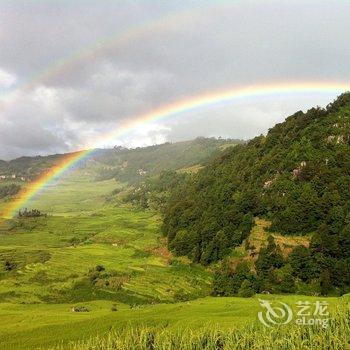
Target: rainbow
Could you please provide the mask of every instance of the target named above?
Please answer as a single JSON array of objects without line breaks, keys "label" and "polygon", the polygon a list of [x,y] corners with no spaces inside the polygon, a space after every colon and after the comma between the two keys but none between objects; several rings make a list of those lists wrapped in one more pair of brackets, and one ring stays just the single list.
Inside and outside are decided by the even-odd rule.
[{"label": "rainbow", "polygon": [[115,142],[118,138],[142,127],[146,124],[157,121],[162,121],[180,116],[190,112],[202,110],[223,105],[247,98],[255,98],[273,95],[277,96],[280,95],[302,93],[317,93],[338,94],[342,92],[350,90],[350,83],[332,82],[299,82],[295,83],[279,83],[273,84],[231,88],[220,91],[211,92],[169,104],[147,113],[137,116],[109,133],[104,135],[95,142],[94,148],[70,154],[65,157],[47,172],[31,183],[25,188],[19,194],[5,209],[1,216],[5,218],[13,218],[19,210],[29,204],[31,200],[53,182],[75,166],[82,160],[88,157],[94,152],[97,147]]},{"label": "rainbow", "polygon": [[[56,76],[72,71],[77,66],[82,64],[82,61],[88,61],[101,57],[107,52],[116,48],[120,48],[129,43],[142,38],[164,32],[165,30],[173,28],[177,29],[179,25],[183,26],[187,23],[192,23],[194,15],[200,15],[204,8],[203,3],[172,14],[156,19],[147,20],[121,31],[116,34],[98,41],[91,45],[78,50],[71,54],[55,61],[50,64],[38,73],[33,75],[26,80],[7,90],[0,95],[0,102],[5,102],[4,98],[8,99],[12,98],[12,102],[14,103],[19,92],[25,92],[30,90],[41,84],[43,84]],[[205,8],[208,10],[219,7],[224,8],[234,5],[223,0],[212,5],[208,3]]]}]

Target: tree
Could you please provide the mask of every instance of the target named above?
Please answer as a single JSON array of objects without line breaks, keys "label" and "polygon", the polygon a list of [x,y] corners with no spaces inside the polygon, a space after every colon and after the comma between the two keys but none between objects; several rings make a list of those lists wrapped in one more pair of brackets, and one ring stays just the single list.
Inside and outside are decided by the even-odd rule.
[{"label": "tree", "polygon": [[250,280],[245,279],[241,285],[241,286],[238,291],[238,296],[243,297],[251,297],[256,294],[252,284]]},{"label": "tree", "polygon": [[183,230],[179,230],[176,234],[175,237],[170,244],[170,248],[174,250],[178,255],[188,255],[189,253],[193,248],[193,246],[191,246],[191,242],[190,235],[186,229],[181,229]]},{"label": "tree", "polygon": [[215,236],[214,238],[208,245],[204,251],[201,258],[201,262],[206,265],[212,262],[218,261],[219,260],[223,258],[228,253],[229,249],[228,246],[229,248],[228,240],[225,234],[221,229]]},{"label": "tree", "polygon": [[300,246],[295,247],[289,256],[289,261],[291,265],[293,272],[294,276],[295,276],[303,281],[308,281],[314,277],[314,273],[313,269],[312,260],[309,249],[302,245],[298,245]]},{"label": "tree", "polygon": [[6,260],[4,264],[4,267],[6,271],[11,271],[16,269],[16,264],[14,262],[7,260]]},{"label": "tree", "polygon": [[283,264],[284,261],[279,247],[275,243],[274,239],[271,234],[268,238],[268,243],[266,247],[261,247],[258,258],[255,264],[258,274],[264,275],[268,275],[268,274],[271,269],[280,268]]},{"label": "tree", "polygon": [[254,275],[251,271],[249,266],[247,262],[243,261],[241,262],[234,268],[231,264],[229,260],[228,260],[221,263],[219,267],[215,271],[213,281],[213,295],[223,295],[228,296],[237,294],[244,281],[247,280],[253,283],[254,279]]},{"label": "tree", "polygon": [[282,293],[294,293],[295,291],[295,280],[293,270],[290,264],[287,264],[277,271],[278,277],[278,290]]},{"label": "tree", "polygon": [[332,285],[331,284],[330,274],[329,270],[323,270],[320,276],[320,290],[322,295],[327,295],[331,289]]},{"label": "tree", "polygon": [[[347,291],[350,287],[347,270],[350,264],[350,139],[349,132],[350,92],[341,96],[327,108],[314,108],[305,113],[300,111],[290,116],[282,123],[275,125],[266,136],[259,136],[242,145],[224,151],[211,159],[200,172],[188,178],[181,188],[170,194],[164,217],[164,232],[170,243],[174,240],[176,233],[183,229],[188,230],[187,243],[193,248],[188,250],[188,257],[207,265],[221,260],[231,248],[241,244],[248,236],[253,225],[253,218],[258,216],[268,218],[272,224],[270,229],[286,235],[307,234],[312,237],[309,247],[296,247],[286,260],[282,255],[280,249],[270,236],[267,246],[261,248],[255,264],[256,276],[256,289],[287,292],[293,290],[296,286],[308,290],[318,282],[322,282],[323,290],[335,287],[337,291]],[[235,293],[238,292],[236,271],[228,278]],[[290,264],[291,268],[289,273],[281,274],[281,267]],[[225,274],[216,273],[219,281],[226,280]],[[295,283],[297,279],[304,283]],[[175,246],[172,250],[177,253]]]}]

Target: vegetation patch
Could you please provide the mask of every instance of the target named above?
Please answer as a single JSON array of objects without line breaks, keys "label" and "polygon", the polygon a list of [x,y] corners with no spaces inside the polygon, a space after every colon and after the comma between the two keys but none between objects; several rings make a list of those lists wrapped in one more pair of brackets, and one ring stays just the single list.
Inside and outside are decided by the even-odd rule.
[{"label": "vegetation patch", "polygon": [[237,350],[258,350],[265,349],[278,350],[282,348],[288,350],[311,349],[327,349],[342,350],[348,347],[350,329],[349,324],[350,310],[346,305],[344,309],[338,308],[332,315],[332,321],[327,329],[317,326],[302,327],[292,323],[287,325],[273,328],[268,328],[258,324],[254,324],[239,328],[231,328],[223,330],[219,324],[213,324],[200,328],[170,329],[166,327],[158,327],[143,325],[136,327],[127,327],[121,330],[109,332],[107,336],[94,337],[88,340],[70,343],[66,346],[54,348],[57,350],[62,349],[76,350],[91,349],[97,347],[102,350],[117,349],[125,350],[130,349],[150,350],[148,349],[189,350],[203,349],[212,350],[224,349]]},{"label": "vegetation patch", "polygon": [[11,183],[11,184],[0,185],[0,199],[7,198],[5,197],[10,197],[15,195],[21,190],[21,186],[19,184],[15,184]]},{"label": "vegetation patch", "polygon": [[[301,280],[317,293],[343,294],[350,292],[350,281],[348,272],[350,268],[350,220],[350,93],[344,93],[325,108],[313,108],[305,113],[300,111],[270,129],[267,135],[256,137],[245,144],[229,148],[210,162],[196,174],[185,179],[170,192],[163,211],[164,215],[163,233],[167,237],[170,250],[177,255],[187,255],[191,260],[207,265],[226,259],[244,241],[251,246],[252,254],[260,256],[252,258],[255,272],[269,274],[269,284],[262,283],[268,291],[277,291],[283,280],[283,292],[295,292],[295,286],[301,286]],[[277,238],[272,235],[268,247],[256,246],[256,236],[250,241],[249,235],[254,224],[254,216],[271,221],[270,231],[281,233]],[[276,257],[268,263],[268,255]]]},{"label": "vegetation patch", "polygon": [[48,251],[42,250],[16,250],[10,249],[12,250],[6,250],[0,251],[0,261],[3,265],[3,269],[6,271],[12,271],[20,269],[30,264],[34,264],[39,263],[43,264],[51,259],[51,255]]}]

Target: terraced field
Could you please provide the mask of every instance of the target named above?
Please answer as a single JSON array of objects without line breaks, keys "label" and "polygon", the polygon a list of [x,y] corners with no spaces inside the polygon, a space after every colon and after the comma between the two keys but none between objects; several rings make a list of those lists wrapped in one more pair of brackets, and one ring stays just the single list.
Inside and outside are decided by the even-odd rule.
[{"label": "terraced field", "polygon": [[[175,334],[181,334],[188,331],[199,332],[204,328],[213,330],[217,329],[228,332],[233,329],[243,329],[247,327],[258,327],[259,332],[263,331],[256,315],[261,309],[259,303],[260,298],[286,302],[294,308],[299,300],[313,302],[320,299],[318,297],[269,295],[271,296],[257,296],[253,298],[237,298],[233,297],[221,298],[208,297],[186,302],[158,304],[148,304],[130,307],[130,305],[103,300],[91,301],[77,304],[86,307],[89,311],[77,313],[71,311],[72,303],[52,304],[30,304],[2,303],[0,309],[1,349],[48,349],[61,343],[65,349],[68,344],[80,340],[93,338],[97,336],[102,337],[112,332],[119,334],[124,331],[146,327],[162,330],[166,329]],[[337,305],[344,307],[346,300],[340,301],[336,298],[325,298],[330,305],[329,309],[332,313]],[[345,342],[347,335],[343,333],[343,338],[333,341]],[[259,333],[257,333],[255,340],[259,342]],[[283,328],[287,332],[290,325]]]},{"label": "terraced field", "polygon": [[[110,332],[141,327],[160,327],[178,332],[182,329],[194,329],[217,326],[221,330],[244,326],[258,323],[259,297],[247,299],[241,298],[210,298],[211,273],[209,269],[191,263],[186,259],[173,257],[167,249],[160,232],[161,219],[155,212],[137,210],[110,199],[109,194],[120,185],[113,180],[94,182],[82,173],[76,173],[45,191],[31,203],[29,208],[37,208],[49,214],[47,217],[18,219],[2,221],[0,227],[0,349],[48,349],[59,344],[65,349],[71,341],[86,340],[97,336],[102,337]],[[251,236],[252,242],[256,245],[263,240],[265,222],[259,221]],[[294,304],[298,300],[316,300],[318,297],[288,296],[262,296]],[[231,253],[241,257],[248,254],[243,245]],[[339,300],[335,298],[327,298],[331,305],[339,304]]]}]

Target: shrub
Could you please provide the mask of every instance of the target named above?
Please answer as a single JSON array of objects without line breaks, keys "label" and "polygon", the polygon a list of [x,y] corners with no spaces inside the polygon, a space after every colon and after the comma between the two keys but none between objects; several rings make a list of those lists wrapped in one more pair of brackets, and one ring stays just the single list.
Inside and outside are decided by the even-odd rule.
[{"label": "shrub", "polygon": [[241,286],[238,291],[238,296],[243,297],[251,297],[255,295],[255,292],[253,288],[252,284],[248,279],[244,280]]},{"label": "shrub", "polygon": [[72,308],[72,312],[88,312],[90,311],[87,307],[83,306],[75,306],[73,307]]},{"label": "shrub", "polygon": [[4,267],[6,271],[10,271],[15,270],[17,266],[16,265],[14,262],[7,260],[4,263]]},{"label": "shrub", "polygon": [[20,210],[18,213],[18,217],[21,218],[30,218],[41,217],[45,217],[48,215],[46,214],[41,212],[40,210],[36,209],[28,210],[26,207],[24,210]]},{"label": "shrub", "polygon": [[1,186],[0,189],[0,199],[4,198],[8,196],[13,196],[17,194],[21,189],[21,186],[16,184],[8,184],[10,185]]}]

